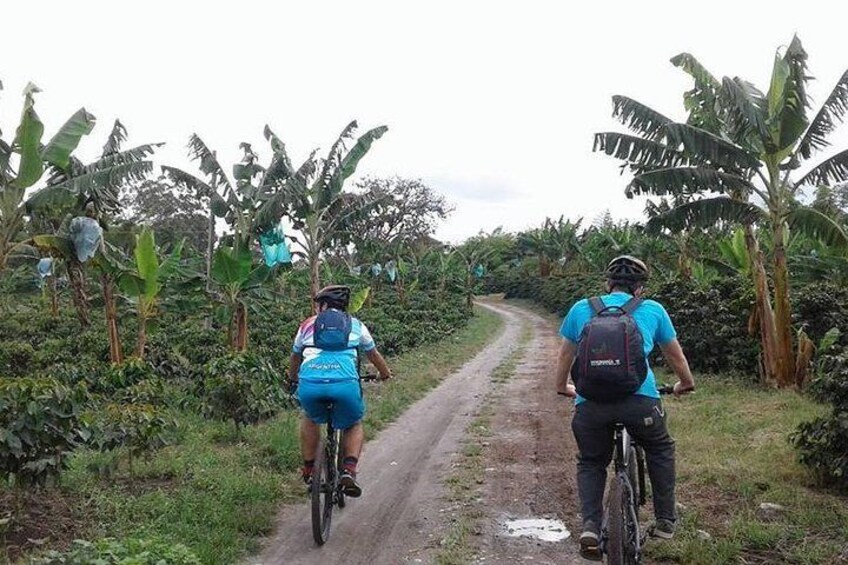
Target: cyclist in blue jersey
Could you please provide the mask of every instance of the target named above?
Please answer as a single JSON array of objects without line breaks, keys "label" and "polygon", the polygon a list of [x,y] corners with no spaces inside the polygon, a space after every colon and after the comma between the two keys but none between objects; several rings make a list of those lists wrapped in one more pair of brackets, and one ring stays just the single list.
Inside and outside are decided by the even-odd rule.
[{"label": "cyclist in blue jersey", "polygon": [[[334,285],[321,289],[314,298],[320,313],[303,321],[296,334],[291,354],[289,374],[292,385],[297,387],[297,396],[304,412],[301,422],[300,440],[304,464],[302,471],[304,482],[310,483],[320,436],[320,425],[328,422],[328,403],[333,403],[333,426],[343,432],[343,470],[340,480],[344,494],[353,497],[360,497],[362,490],[357,481],[357,467],[364,439],[361,420],[366,410],[358,372],[358,356],[361,351],[377,369],[382,379],[391,379],[391,372],[384,359],[378,351],[368,328],[359,320],[347,314],[350,297],[350,287]],[[342,341],[338,347],[329,345],[335,337]]]},{"label": "cyclist in blue jersey", "polygon": [[[560,330],[563,340],[559,354],[557,373],[557,394],[577,399],[571,427],[578,446],[577,478],[583,524],[583,532],[580,538],[581,553],[586,557],[600,559],[599,538],[606,471],[612,457],[614,424],[620,422],[644,449],[652,488],[655,517],[654,535],[666,539],[673,537],[676,521],[674,488],[675,484],[675,451],[674,442],[667,430],[665,413],[662,406],[653,371],[648,367],[644,373],[648,355],[658,344],[666,361],[679,380],[674,386],[675,396],[694,390],[694,381],[671,320],[663,306],[654,300],[632,300],[641,297],[649,272],[644,262],[632,256],[620,256],[610,262],[606,270],[608,294],[600,297],[601,304],[586,298],[573,305],[563,322]],[[628,311],[641,335],[644,356],[640,358],[644,379],[635,391],[617,399],[602,402],[580,397],[570,377],[581,339],[588,339],[583,330],[598,312],[599,307],[620,307]]]}]

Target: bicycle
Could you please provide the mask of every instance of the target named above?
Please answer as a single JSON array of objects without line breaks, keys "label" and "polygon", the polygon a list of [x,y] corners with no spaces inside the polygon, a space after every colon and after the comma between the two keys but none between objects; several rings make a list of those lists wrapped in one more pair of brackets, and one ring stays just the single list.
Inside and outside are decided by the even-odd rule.
[{"label": "bicycle", "polygon": [[[649,531],[642,532],[639,523],[639,508],[645,504],[647,499],[645,454],[642,448],[633,440],[623,424],[617,423],[614,430],[614,473],[608,494],[601,531],[600,548],[602,554],[606,554],[608,565],[635,565],[641,562],[642,549]],[[663,386],[658,389],[661,395],[674,394],[673,386]]]},{"label": "bicycle", "polygon": [[[339,449],[341,441],[342,431],[334,428],[332,420],[333,412],[333,403],[328,403],[328,409],[329,413],[325,437],[319,441],[310,487],[312,524],[313,538],[318,545],[323,545],[329,538],[332,515],[334,507],[344,508],[346,503],[340,480],[343,464],[343,457]],[[375,374],[366,374],[359,377],[361,381],[374,381],[380,378]]]}]

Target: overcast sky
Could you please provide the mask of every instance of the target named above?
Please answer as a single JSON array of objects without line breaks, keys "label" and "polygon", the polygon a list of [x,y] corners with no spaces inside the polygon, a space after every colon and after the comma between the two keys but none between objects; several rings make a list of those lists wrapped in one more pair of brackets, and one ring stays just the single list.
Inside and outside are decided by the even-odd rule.
[{"label": "overcast sky", "polygon": [[[591,153],[593,132],[621,128],[610,118],[612,94],[629,95],[672,117],[682,118],[682,92],[690,86],[686,76],[667,61],[682,50],[695,54],[715,75],[740,75],[766,89],[775,50],[798,32],[810,57],[813,95],[821,102],[848,65],[847,3],[839,1],[608,1],[601,2],[525,1],[273,1],[206,2],[182,0],[140,2],[5,0],[0,30],[5,50],[0,62],[0,125],[8,137],[20,116],[21,92],[30,79],[42,89],[36,104],[49,136],[80,105],[98,117],[98,125],[80,149],[83,157],[97,155],[116,116],[130,130],[130,143],[167,142],[157,160],[190,168],[185,156],[186,139],[195,131],[215,150],[227,168],[240,157],[238,142],[251,141],[267,161],[269,153],[261,131],[267,122],[285,142],[296,162],[315,147],[327,148],[350,119],[358,119],[362,130],[384,124],[391,128],[361,163],[359,174],[417,176],[444,193],[457,209],[436,235],[451,242],[499,226],[516,231],[542,222],[546,216],[586,217],[588,222],[608,208],[618,218],[639,218],[645,202],[626,200],[615,159]],[[848,144],[847,126],[835,138],[843,148]]]}]

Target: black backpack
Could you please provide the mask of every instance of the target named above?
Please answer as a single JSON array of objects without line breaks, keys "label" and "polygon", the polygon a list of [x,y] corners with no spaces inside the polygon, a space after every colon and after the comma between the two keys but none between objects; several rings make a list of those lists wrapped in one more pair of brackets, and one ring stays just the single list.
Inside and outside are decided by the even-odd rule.
[{"label": "black backpack", "polygon": [[340,351],[350,349],[349,344],[349,337],[352,330],[352,319],[350,315],[344,312],[333,309],[328,309],[319,313],[314,324],[314,346],[323,350],[330,351]]},{"label": "black backpack", "polygon": [[622,400],[638,390],[647,376],[648,364],[644,352],[642,335],[632,315],[643,301],[634,297],[622,306],[605,306],[599,297],[588,299],[594,314],[592,318],[583,328],[577,346],[577,355],[570,372],[577,391],[584,398],[598,402],[613,402]]}]

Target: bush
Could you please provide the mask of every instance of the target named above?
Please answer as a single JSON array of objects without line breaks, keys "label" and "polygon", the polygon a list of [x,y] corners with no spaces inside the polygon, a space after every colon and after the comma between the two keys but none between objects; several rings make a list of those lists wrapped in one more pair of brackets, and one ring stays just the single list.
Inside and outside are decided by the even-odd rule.
[{"label": "bush", "polygon": [[833,411],[828,415],[800,425],[790,439],[799,452],[799,461],[813,470],[821,482],[835,485],[848,490],[848,348],[835,355],[826,355],[820,360],[818,376],[810,383],[809,393],[819,401],[832,403]]},{"label": "bush", "polygon": [[32,560],[35,565],[89,565],[93,564],[104,565],[200,565],[201,561],[184,545],[158,540],[142,540],[136,539],[118,540],[107,538],[93,543],[82,540],[75,540],[73,548],[67,552],[62,553],[54,551],[48,552],[45,557]]},{"label": "bush", "polygon": [[35,350],[29,343],[22,341],[5,341],[0,343],[0,374],[4,374],[14,376],[21,376],[30,372],[32,360],[35,355]]},{"label": "bush", "polygon": [[44,484],[49,478],[57,476],[65,466],[68,456],[74,448],[89,437],[89,433],[80,420],[80,414],[87,400],[86,388],[81,385],[70,387],[54,379],[15,378],[11,379],[0,379],[0,473],[7,478],[13,474],[17,481],[24,484]]},{"label": "bush", "polygon": [[793,323],[798,327],[802,327],[814,343],[818,343],[831,328],[835,327],[839,329],[841,333],[840,343],[845,344],[848,337],[848,289],[828,282],[818,282],[793,289],[792,302]]},{"label": "bush", "polygon": [[177,427],[176,421],[150,405],[142,404],[109,404],[98,415],[93,442],[100,451],[109,451],[122,447],[127,447],[131,474],[133,473],[133,460],[143,454],[148,454],[170,444],[170,437]]},{"label": "bush", "polygon": [[204,378],[202,382],[202,410],[205,417],[223,420],[233,420],[237,433],[242,425],[255,423],[273,416],[282,408],[285,398],[279,373],[274,370],[267,361],[253,354],[247,353],[228,356],[213,360],[204,367]]},{"label": "bush", "polygon": [[130,358],[119,365],[109,365],[106,369],[99,373],[93,375],[96,380],[90,382],[90,387],[93,392],[100,392],[109,393],[135,385],[143,381],[150,379],[153,375],[152,369],[145,361],[134,358]]}]

